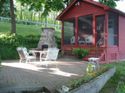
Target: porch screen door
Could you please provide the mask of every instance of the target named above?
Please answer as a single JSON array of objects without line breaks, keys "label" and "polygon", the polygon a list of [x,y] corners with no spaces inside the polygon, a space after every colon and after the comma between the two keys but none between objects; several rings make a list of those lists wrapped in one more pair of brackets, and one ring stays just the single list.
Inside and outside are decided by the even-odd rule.
[{"label": "porch screen door", "polygon": [[104,41],[105,43],[104,39],[105,27],[105,16],[103,15],[98,15],[100,16],[96,16],[96,27],[95,25],[96,29],[96,46],[100,47],[103,46],[104,46]]},{"label": "porch screen door", "polygon": [[108,15],[108,46],[114,46],[118,45],[118,14],[111,12],[109,12]]}]

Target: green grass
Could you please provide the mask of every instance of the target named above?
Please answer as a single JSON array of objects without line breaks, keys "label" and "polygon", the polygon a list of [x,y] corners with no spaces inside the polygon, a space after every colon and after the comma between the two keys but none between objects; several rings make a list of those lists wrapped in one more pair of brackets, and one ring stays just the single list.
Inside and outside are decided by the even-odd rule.
[{"label": "green grass", "polygon": [[[41,31],[41,27],[36,25],[26,25],[20,24],[16,24],[16,30],[18,35],[24,35],[22,36],[31,35],[40,35]],[[0,22],[0,32],[5,33],[9,33],[11,28],[11,24],[6,22]]]},{"label": "green grass", "polygon": [[[23,36],[34,35],[38,35],[36,36],[41,35],[42,30],[41,29],[41,28],[45,28],[39,25],[28,25],[20,24],[16,24],[16,34]],[[0,33],[10,33],[11,29],[11,23],[5,22],[1,21],[3,22],[0,21]],[[61,29],[55,29],[55,36],[58,36],[56,37],[61,38]]]},{"label": "green grass", "polygon": [[[41,35],[41,30],[42,32],[41,28],[43,28],[39,25],[28,25],[20,24],[16,24],[16,33],[19,35],[25,36],[30,35]],[[0,22],[0,33],[10,33],[11,28],[11,24],[7,22]],[[61,30],[60,28],[60,31],[56,31],[56,33],[55,31],[56,36],[60,37],[61,36],[61,32],[60,34]]]},{"label": "green grass", "polygon": [[[125,84],[125,62],[119,62],[117,63],[107,64],[103,66],[114,67],[115,66],[116,67],[116,71],[115,75],[111,78],[100,92],[101,93],[125,93],[123,92],[115,92],[118,91],[122,91],[118,89],[117,91],[117,87],[119,82],[123,82]],[[124,78],[123,79],[123,77],[124,77]],[[124,85],[124,86],[125,86],[125,85]]]}]

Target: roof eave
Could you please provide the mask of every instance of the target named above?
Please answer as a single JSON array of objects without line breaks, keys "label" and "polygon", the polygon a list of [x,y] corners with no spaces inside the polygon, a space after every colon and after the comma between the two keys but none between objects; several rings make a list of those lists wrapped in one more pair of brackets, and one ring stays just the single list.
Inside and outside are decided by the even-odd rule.
[{"label": "roof eave", "polygon": [[116,9],[110,8],[109,11],[112,11],[121,15],[125,17],[125,13],[121,11]]},{"label": "roof eave", "polygon": [[[125,16],[125,13],[116,9],[111,8],[98,2],[97,2],[90,0],[81,0],[83,1],[97,6],[102,8],[106,11],[112,11],[117,13],[123,16]],[[73,5],[74,4],[79,0],[73,0],[62,12],[58,15],[56,19],[58,20],[62,20],[61,17],[62,15],[63,17],[63,13],[64,15]]]},{"label": "roof eave", "polygon": [[73,0],[62,12],[58,15],[56,19],[59,20],[61,20],[61,16],[66,12],[67,12],[68,9],[71,8],[72,5],[76,3],[75,2],[78,0]]},{"label": "roof eave", "polygon": [[[66,12],[67,12],[67,10],[71,8],[73,5],[74,4],[79,0],[74,0],[61,12],[62,13],[58,15],[56,19],[59,20],[61,20],[61,16]],[[105,5],[101,4],[98,2],[93,1],[89,0],[83,0],[81,1],[87,2],[91,4],[93,4],[102,8],[105,10],[109,9],[109,7]]]}]

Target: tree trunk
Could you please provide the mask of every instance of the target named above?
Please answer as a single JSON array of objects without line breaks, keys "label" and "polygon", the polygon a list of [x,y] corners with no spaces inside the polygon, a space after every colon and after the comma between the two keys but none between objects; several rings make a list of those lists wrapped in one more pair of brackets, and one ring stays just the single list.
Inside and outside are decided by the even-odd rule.
[{"label": "tree trunk", "polygon": [[14,4],[13,0],[10,0],[10,10],[11,22],[11,33],[16,33],[16,24],[14,11]]},{"label": "tree trunk", "polygon": [[30,18],[31,16],[31,21],[33,21],[33,12],[31,10]]},{"label": "tree trunk", "polygon": [[36,13],[34,11],[33,16],[34,14],[33,18],[34,16],[33,21],[36,21],[35,16]]},{"label": "tree trunk", "polygon": [[39,23],[41,20],[41,13],[39,11]]},{"label": "tree trunk", "polygon": [[47,17],[46,15],[45,20],[45,28],[48,26]]},{"label": "tree trunk", "polygon": [[20,20],[22,20],[22,14],[23,10],[21,6],[20,9],[21,7],[20,14]]}]

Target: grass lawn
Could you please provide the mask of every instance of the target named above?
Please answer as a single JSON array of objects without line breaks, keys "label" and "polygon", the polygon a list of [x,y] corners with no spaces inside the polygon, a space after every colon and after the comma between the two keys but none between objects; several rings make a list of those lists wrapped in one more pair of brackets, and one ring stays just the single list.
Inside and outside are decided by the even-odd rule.
[{"label": "grass lawn", "polygon": [[[108,82],[100,92],[101,93],[125,93],[125,92],[117,92],[120,91],[124,91],[125,90],[125,62],[118,62],[120,63],[115,63],[103,65],[106,66],[112,67],[115,66],[116,68],[116,73],[115,74]],[[122,82],[123,84],[123,85],[119,87],[122,87],[122,90],[117,89],[119,90],[116,92],[117,88],[117,86],[119,82]],[[124,87],[124,90],[123,89]]]},{"label": "grass lawn", "polygon": [[[41,31],[41,27],[39,26],[33,25],[29,25],[17,24],[16,26],[17,34],[25,36],[28,35],[40,35]],[[11,24],[6,22],[0,22],[0,32],[6,33],[10,32],[11,26]]]},{"label": "grass lawn", "polygon": [[[22,36],[31,35],[40,35],[41,33],[41,26],[39,25],[28,25],[20,24],[16,24],[16,30],[18,35],[24,35]],[[6,33],[10,32],[11,26],[11,24],[6,22],[0,22],[0,33],[3,32],[1,33]],[[60,33],[61,29],[60,31],[56,31],[56,35],[60,37],[62,35]]]}]

